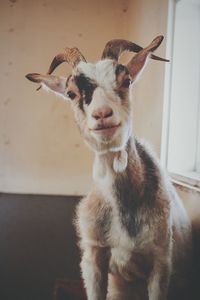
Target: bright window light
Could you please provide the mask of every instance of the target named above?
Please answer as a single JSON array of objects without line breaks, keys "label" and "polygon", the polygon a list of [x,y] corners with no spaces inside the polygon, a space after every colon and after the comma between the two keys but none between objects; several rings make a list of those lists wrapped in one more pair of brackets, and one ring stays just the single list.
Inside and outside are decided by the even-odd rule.
[{"label": "bright window light", "polygon": [[174,24],[171,27],[171,58],[170,75],[166,80],[171,81],[167,83],[168,90],[168,97],[167,114],[168,114],[166,130],[165,139],[167,139],[164,144],[166,148],[165,153],[165,159],[166,165],[170,173],[185,178],[198,187],[200,186],[200,0],[181,0],[174,1],[172,6],[173,10],[172,17],[168,19]]}]

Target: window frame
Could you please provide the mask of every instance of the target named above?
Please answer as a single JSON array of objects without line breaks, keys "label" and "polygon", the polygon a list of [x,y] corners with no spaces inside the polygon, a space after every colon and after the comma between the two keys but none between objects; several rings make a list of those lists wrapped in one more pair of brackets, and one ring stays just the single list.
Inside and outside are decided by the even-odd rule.
[{"label": "window frame", "polygon": [[[163,112],[162,132],[161,147],[161,163],[166,169],[168,166],[168,158],[169,153],[168,152],[169,148],[170,120],[171,101],[172,89],[172,74],[173,68],[172,66],[173,62],[166,64],[165,69],[164,95]],[[169,172],[173,181],[188,187],[196,189],[200,192],[200,118],[196,120],[198,120],[199,126],[196,139],[196,164],[197,168],[196,171],[188,172]],[[183,0],[168,0],[168,17],[167,30],[166,53],[166,57],[173,58],[174,38],[175,21],[176,11],[176,3]],[[199,104],[198,110],[200,115],[200,102]]]}]

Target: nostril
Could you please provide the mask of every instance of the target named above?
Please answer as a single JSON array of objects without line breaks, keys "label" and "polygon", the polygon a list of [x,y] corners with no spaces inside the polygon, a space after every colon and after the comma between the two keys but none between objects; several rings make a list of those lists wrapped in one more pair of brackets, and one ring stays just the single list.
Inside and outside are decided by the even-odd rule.
[{"label": "nostril", "polygon": [[96,110],[92,113],[92,117],[96,119],[96,120],[108,118],[112,116],[113,115],[113,111],[110,107],[106,106],[101,108],[100,108]]},{"label": "nostril", "polygon": [[96,114],[92,114],[93,118],[97,120],[98,120],[102,117]]},{"label": "nostril", "polygon": [[110,109],[109,113],[108,111],[105,117],[107,118],[112,116],[113,115],[113,111]]}]

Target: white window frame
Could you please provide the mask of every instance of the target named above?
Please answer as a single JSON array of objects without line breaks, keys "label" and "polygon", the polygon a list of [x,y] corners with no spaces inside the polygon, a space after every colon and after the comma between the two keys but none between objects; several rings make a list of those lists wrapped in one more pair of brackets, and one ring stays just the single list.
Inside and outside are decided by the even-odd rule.
[{"label": "white window frame", "polygon": [[[163,116],[162,133],[161,156],[161,162],[164,167],[168,168],[169,156],[169,147],[170,125],[170,111],[171,107],[172,83],[173,63],[173,59],[172,59],[171,63],[166,65],[165,74],[164,97]],[[178,182],[195,189],[200,190],[200,104],[199,106],[199,119],[197,119],[199,124],[199,130],[195,133],[197,138],[196,149],[196,170],[190,171],[181,171],[177,172],[171,171],[170,173],[173,179],[176,183]],[[173,44],[174,39],[175,17],[175,13],[176,3],[179,1],[185,1],[183,0],[169,0],[168,15],[167,41],[166,44],[166,57],[173,58],[173,54],[174,42]],[[192,2],[198,2],[200,5],[200,0],[189,0]]]}]

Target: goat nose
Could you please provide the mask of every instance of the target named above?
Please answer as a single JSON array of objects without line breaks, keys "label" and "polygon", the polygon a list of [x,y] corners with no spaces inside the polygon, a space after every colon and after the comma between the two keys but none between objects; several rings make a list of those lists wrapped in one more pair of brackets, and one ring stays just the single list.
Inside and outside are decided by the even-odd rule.
[{"label": "goat nose", "polygon": [[98,109],[93,111],[92,116],[93,118],[97,120],[99,119],[103,119],[111,117],[113,114],[113,113],[112,109],[108,106],[104,106]]}]

